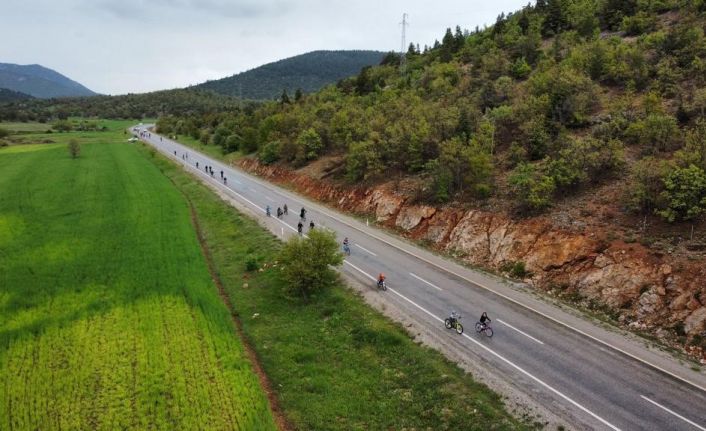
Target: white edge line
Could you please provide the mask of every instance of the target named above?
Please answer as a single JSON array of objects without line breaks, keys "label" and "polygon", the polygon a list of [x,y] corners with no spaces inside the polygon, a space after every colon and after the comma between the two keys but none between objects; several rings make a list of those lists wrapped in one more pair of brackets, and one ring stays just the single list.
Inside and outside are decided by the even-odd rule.
[{"label": "white edge line", "polygon": [[[613,345],[571,325],[549,315],[480,283],[472,280],[452,270],[444,267],[400,246],[393,244],[385,239],[371,232],[367,232],[360,228],[332,214],[325,210],[319,209],[319,212],[351,228],[418,259],[443,271],[453,275],[474,285],[491,292],[504,299],[533,312],[545,318],[580,334],[598,343],[606,346],[622,354],[687,384],[706,392],[706,388],[698,384],[677,375],[663,368]],[[231,171],[236,171],[242,176],[246,176],[252,181],[264,186],[268,186],[284,197],[285,193],[281,191],[253,176],[248,174],[237,168],[228,166]],[[288,197],[297,200],[302,198],[290,192]],[[183,147],[183,144],[177,144]]]},{"label": "white edge line", "polygon": [[662,409],[684,421],[697,428],[703,431],[706,431],[706,428],[703,427],[686,418],[666,407],[648,398],[643,395],[640,397],[649,402]]},{"label": "white edge line", "polygon": [[500,323],[501,323],[506,326],[529,338],[534,341],[542,345],[544,345],[544,343],[538,339],[532,336],[502,320],[498,319],[495,319]]},{"label": "white edge line", "polygon": [[[525,375],[578,408],[591,416],[610,428],[616,431],[620,431],[620,429],[605,420],[585,407],[530,373],[503,356],[474,339],[465,334],[461,334],[467,339]],[[443,322],[443,320],[392,288],[388,287],[388,290],[410,303],[437,321]],[[372,280],[376,279],[351,263],[344,261],[349,265]]]},{"label": "white edge line", "polygon": [[426,280],[410,272],[409,275],[411,275],[413,277],[440,291],[444,290]]},{"label": "white edge line", "polygon": [[374,253],[363,247],[356,243],[355,245],[364,251],[372,255],[373,256],[377,257],[377,254]]}]

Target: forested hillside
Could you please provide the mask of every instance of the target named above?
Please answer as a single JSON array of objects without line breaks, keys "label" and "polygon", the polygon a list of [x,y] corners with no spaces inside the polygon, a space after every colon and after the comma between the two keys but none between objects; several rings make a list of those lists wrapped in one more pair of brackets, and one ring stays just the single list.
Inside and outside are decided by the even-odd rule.
[{"label": "forested hillside", "polygon": [[4,88],[0,88],[0,103],[10,102],[14,101],[30,99],[32,98],[32,96],[19,92],[11,90]]},{"label": "forested hillside", "polygon": [[22,100],[4,104],[0,104],[0,121],[35,121],[46,122],[71,117],[97,117],[109,119],[130,119],[155,118],[161,115],[196,115],[214,112],[231,111],[242,105],[237,100],[231,97],[219,95],[210,92],[191,89],[176,89],[140,94],[131,94],[119,96],[100,96],[44,100]]},{"label": "forested hillside", "polygon": [[53,70],[36,64],[30,65],[21,65],[6,63],[0,63],[0,88],[5,88],[41,98],[91,96],[97,94],[80,84]]},{"label": "forested hillside", "polygon": [[351,183],[406,178],[416,180],[416,188],[410,192],[419,200],[437,203],[452,201],[535,214],[579,195],[611,185],[610,203],[627,214],[643,214],[670,222],[697,221],[706,210],[706,3],[702,0],[541,0],[514,13],[500,15],[493,27],[469,32],[448,29],[441,42],[422,49],[410,44],[403,69],[398,56],[388,55],[380,66],[364,68],[358,75],[296,100],[284,98],[247,113],[238,111],[177,117],[165,116],[159,121],[159,130],[192,135],[228,151],[256,152],[261,162],[303,166],[327,155],[341,161],[338,177]]},{"label": "forested hillside", "polygon": [[222,94],[256,100],[271,100],[278,97],[285,91],[294,99],[298,89],[302,93],[310,93],[318,90],[327,85],[356,74],[364,67],[379,64],[385,53],[377,51],[351,50],[349,51],[316,51],[277,61],[225,78],[204,83],[196,86],[195,88],[210,90]]}]

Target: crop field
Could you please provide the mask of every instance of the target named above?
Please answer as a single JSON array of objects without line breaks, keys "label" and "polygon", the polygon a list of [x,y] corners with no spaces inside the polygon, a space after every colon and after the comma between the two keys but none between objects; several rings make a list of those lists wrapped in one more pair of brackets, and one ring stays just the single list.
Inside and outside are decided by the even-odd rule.
[{"label": "crop field", "polygon": [[[49,134],[55,144],[11,146],[0,150],[0,430],[104,430],[129,429],[178,430],[276,430],[264,392],[234,328],[231,316],[215,288],[195,235],[186,200],[164,175],[132,145],[117,143],[125,140],[120,123],[114,123],[110,132]],[[84,143],[79,159],[71,159],[63,142],[74,136]]]}]

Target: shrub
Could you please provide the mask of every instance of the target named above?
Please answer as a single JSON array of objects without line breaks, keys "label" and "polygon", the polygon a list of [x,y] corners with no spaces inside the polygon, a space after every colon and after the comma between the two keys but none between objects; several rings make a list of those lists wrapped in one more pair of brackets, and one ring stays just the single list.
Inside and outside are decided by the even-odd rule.
[{"label": "shrub", "polygon": [[522,261],[516,261],[512,266],[509,272],[511,277],[518,279],[520,279],[525,278],[528,274],[525,263]]},{"label": "shrub", "polygon": [[258,270],[259,267],[258,262],[256,258],[252,256],[249,256],[246,260],[245,265],[246,271],[251,272]]},{"label": "shrub", "polygon": [[271,164],[277,161],[280,157],[280,153],[281,145],[279,141],[271,141],[264,145],[260,150],[258,154],[260,161],[267,165]]},{"label": "shrub", "polygon": [[658,114],[650,114],[644,119],[631,124],[625,132],[625,138],[629,143],[640,146],[644,154],[655,154],[658,152],[673,150],[680,140],[680,134],[676,119],[674,117]]},{"label": "shrub", "polygon": [[549,207],[552,202],[552,197],[556,187],[553,179],[542,172],[533,165],[528,163],[520,163],[512,172],[509,177],[509,181],[511,194],[518,204],[520,208],[532,211],[540,210]]},{"label": "shrub", "polygon": [[624,17],[622,23],[622,29],[627,36],[636,36],[653,31],[656,27],[657,21],[655,15],[645,12],[640,12],[635,15],[628,17]]},{"label": "shrub", "polygon": [[292,236],[282,249],[280,255],[280,260],[283,266],[283,274],[288,283],[289,290],[301,296],[306,300],[310,298],[312,294],[329,286],[336,280],[336,272],[330,267],[342,265],[343,257],[339,250],[338,244],[335,237],[335,233],[318,229],[309,231],[308,237]]},{"label": "shrub", "polygon": [[78,140],[74,139],[70,139],[68,143],[68,150],[71,157],[75,159],[75,158],[79,157],[81,148],[79,143]]},{"label": "shrub", "polygon": [[670,172],[663,180],[665,189],[661,195],[665,200],[667,207],[657,213],[669,222],[693,220],[701,216],[706,210],[706,172],[693,164],[686,168],[677,168]]},{"label": "shrub", "polygon": [[633,165],[629,185],[627,191],[627,207],[629,211],[640,213],[651,213],[658,205],[661,193],[664,187],[662,179],[668,167],[666,162],[660,161],[652,157],[648,157],[639,161]]},{"label": "shrub", "polygon": [[0,128],[0,138],[4,138],[8,136],[9,136],[10,132],[6,129],[2,128]]}]

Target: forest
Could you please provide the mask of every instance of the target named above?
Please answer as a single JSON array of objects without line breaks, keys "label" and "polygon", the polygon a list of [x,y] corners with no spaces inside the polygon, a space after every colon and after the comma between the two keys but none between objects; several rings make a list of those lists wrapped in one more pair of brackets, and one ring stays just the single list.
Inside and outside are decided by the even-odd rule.
[{"label": "forest", "polygon": [[492,27],[470,31],[447,29],[441,41],[422,48],[412,43],[403,57],[390,52],[377,67],[365,67],[356,75],[311,95],[288,96],[252,109],[162,116],[157,124],[162,133],[186,134],[229,152],[255,153],[264,164],[281,163],[300,168],[322,157],[339,157],[344,163],[338,177],[351,183],[380,181],[394,177],[419,178],[418,199],[430,202],[483,202],[492,197],[509,201],[517,212],[536,213],[593,184],[627,180],[623,208],[638,214],[657,214],[669,223],[698,219],[706,210],[706,3],[702,0],[541,0],[514,13],[501,14]]}]

